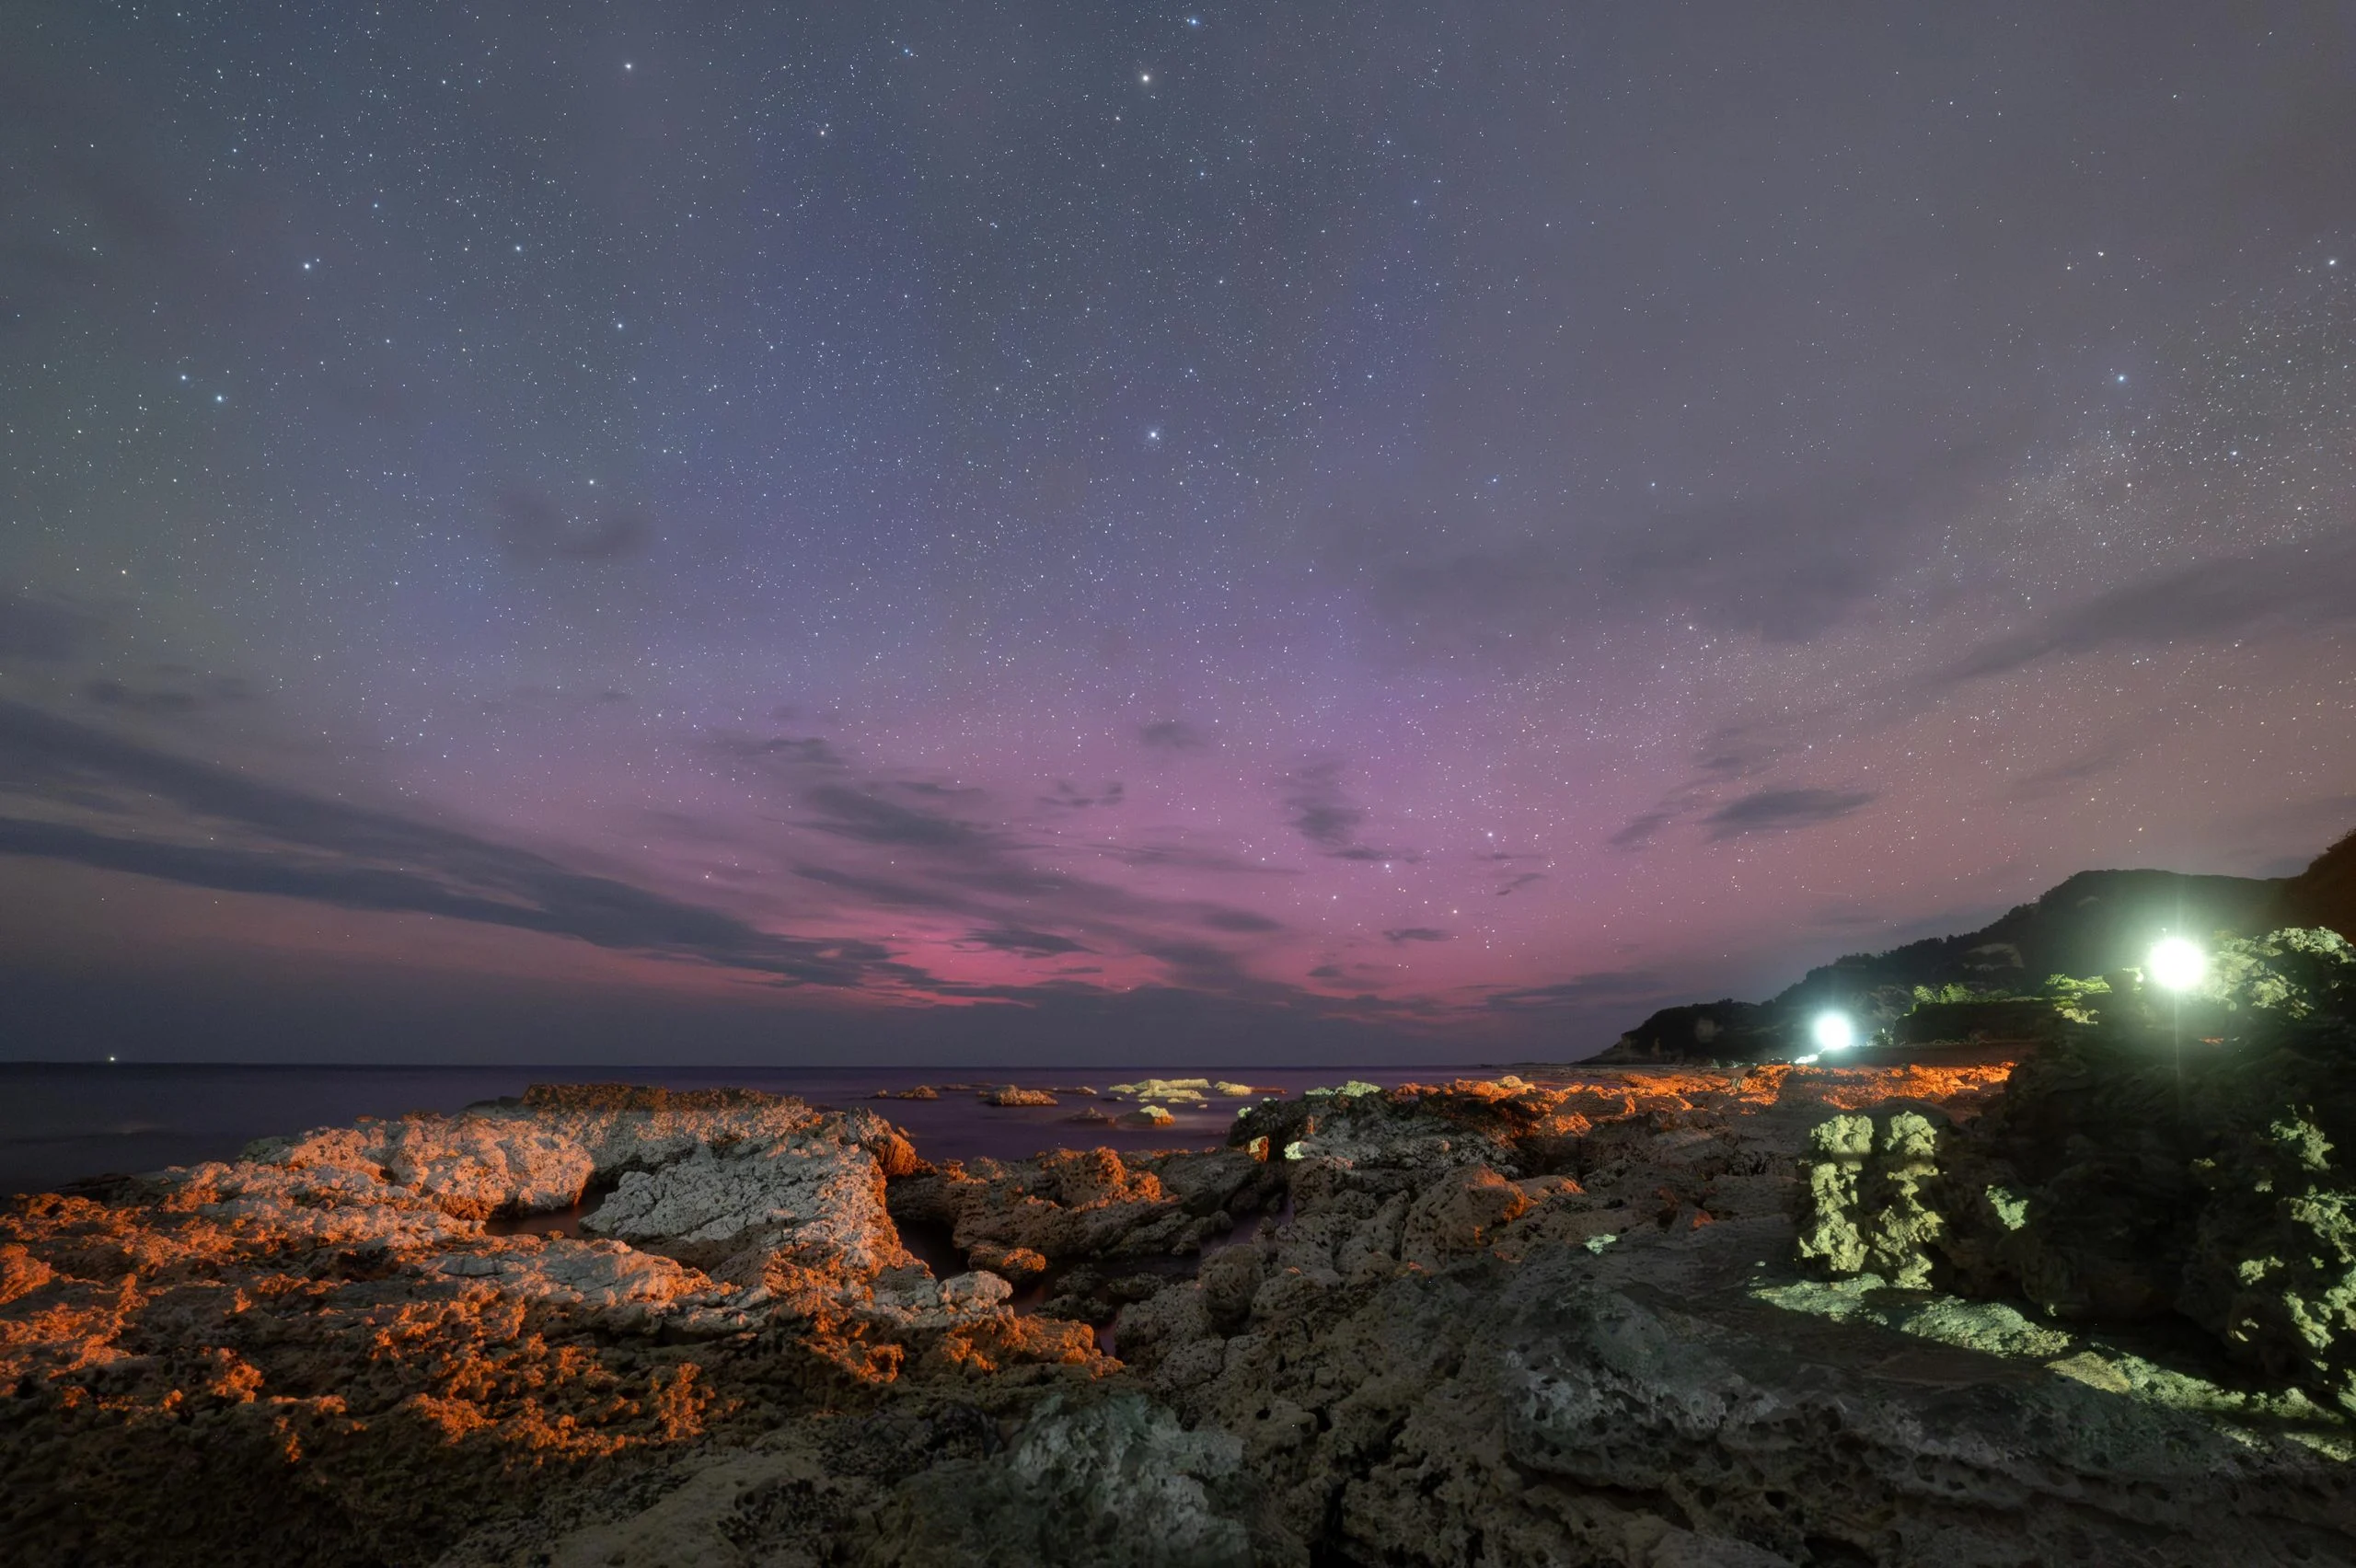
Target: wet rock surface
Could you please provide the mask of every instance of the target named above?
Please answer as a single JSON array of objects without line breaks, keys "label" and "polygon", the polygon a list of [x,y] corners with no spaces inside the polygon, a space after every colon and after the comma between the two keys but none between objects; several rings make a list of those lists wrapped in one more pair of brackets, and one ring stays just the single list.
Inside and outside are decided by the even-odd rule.
[{"label": "wet rock surface", "polygon": [[[526,1564],[1238,1564],[2322,1562],[2356,1556],[2347,1418],[2193,1332],[2122,1337],[2089,1321],[1899,1277],[1934,1243],[1924,1183],[2005,1090],[2004,1068],[1653,1070],[1334,1090],[1245,1108],[1226,1150],[1124,1157],[1101,1148],[933,1168],[872,1113],[822,1113],[787,1099],[594,1088],[538,1090],[520,1102],[263,1141],[244,1159],[0,1209],[0,1534],[11,1562]],[[509,1216],[581,1204],[581,1236],[494,1232]],[[1842,1167],[1817,1202],[1809,1165]]]}]

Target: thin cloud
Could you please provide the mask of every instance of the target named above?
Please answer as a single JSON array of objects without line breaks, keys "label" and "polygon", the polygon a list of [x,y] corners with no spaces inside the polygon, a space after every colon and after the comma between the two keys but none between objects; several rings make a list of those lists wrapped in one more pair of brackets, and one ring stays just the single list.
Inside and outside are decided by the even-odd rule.
[{"label": "thin cloud", "polygon": [[1308,841],[1329,852],[1344,852],[1367,813],[1344,800],[1340,787],[1341,765],[1337,760],[1324,760],[1305,767],[1288,779],[1285,805],[1293,813],[1288,824]]},{"label": "thin cloud", "polygon": [[816,813],[806,824],[834,836],[870,845],[939,849],[974,849],[993,844],[994,836],[977,824],[952,816],[911,808],[849,785],[825,784],[808,790],[803,799]]},{"label": "thin cloud", "polygon": [[1943,685],[2004,674],[2053,657],[2085,654],[2115,647],[2156,647],[2182,641],[2211,642],[2312,629],[2356,618],[2356,542],[2304,547],[2196,563],[2150,577],[2051,614],[2033,631],[1986,642],[1938,676]]},{"label": "thin cloud", "polygon": [[1207,943],[1171,940],[1146,948],[1146,954],[1167,965],[1174,981],[1186,987],[1219,995],[1254,995],[1285,988],[1253,978],[1238,957],[1230,951]]},{"label": "thin cloud", "polygon": [[1749,493],[1712,505],[1605,520],[1577,530],[1506,540],[1435,558],[1422,553],[1424,541],[1457,534],[1438,513],[1400,512],[1341,507],[1334,517],[1337,536],[1355,542],[1370,534],[1386,542],[1391,559],[1369,563],[1377,605],[1423,643],[1520,663],[1566,630],[1593,625],[1599,617],[1679,613],[1712,628],[1773,642],[1807,642],[1841,624],[1916,556],[1919,538],[1934,521],[2000,474],[2027,433],[2025,427],[2008,426],[1849,481]]},{"label": "thin cloud", "polygon": [[899,879],[866,874],[813,863],[801,863],[791,868],[794,876],[886,908],[917,909],[971,916],[987,914],[983,902],[963,892],[947,892]]},{"label": "thin cloud", "polygon": [[202,704],[194,693],[174,688],[135,688],[118,679],[101,678],[87,682],[82,688],[84,698],[92,704],[125,711],[146,714],[179,714],[192,711]]},{"label": "thin cloud", "polygon": [[2131,748],[2115,744],[2017,778],[2007,791],[2009,800],[2025,802],[2046,798],[2107,775],[2125,765],[2133,755]]},{"label": "thin cloud", "polygon": [[1045,958],[1088,952],[1091,950],[1080,942],[1054,933],[1005,927],[969,932],[964,940],[968,943],[1027,957]]},{"label": "thin cloud", "polygon": [[1666,984],[1661,976],[1645,970],[1592,973],[1552,985],[1499,991],[1487,997],[1486,1008],[1502,1011],[1534,1011],[1605,1004],[1622,1005],[1653,997],[1662,992]]},{"label": "thin cloud", "polygon": [[1129,844],[1105,843],[1092,846],[1096,851],[1132,866],[1161,867],[1224,875],[1293,877],[1302,874],[1299,868],[1272,866],[1229,853],[1177,844]]},{"label": "thin cloud", "polygon": [[576,871],[539,854],[384,812],[314,796],[163,753],[20,705],[0,703],[0,784],[117,808],[105,826],[0,815],[0,852],[45,858],[220,890],[297,898],[350,909],[428,914],[581,940],[598,947],[705,961],[765,974],[786,983],[849,986],[883,979],[922,982],[920,972],[890,963],[888,950],[867,940],[789,938],[764,932],[729,915],[680,902],[619,881]]},{"label": "thin cloud", "polygon": [[1806,789],[1762,790],[1726,804],[1703,819],[1714,841],[1746,836],[1779,834],[1828,824],[1856,813],[1876,799],[1872,792]]},{"label": "thin cloud", "polygon": [[1422,857],[1419,851],[1369,846],[1354,845],[1333,852],[1333,858],[1345,860],[1387,864],[1420,862]]},{"label": "thin cloud", "polygon": [[503,542],[512,555],[524,560],[595,562],[641,554],[651,541],[652,528],[644,511],[625,500],[595,497],[569,506],[536,488],[514,484],[502,490],[493,500]]},{"label": "thin cloud", "polygon": [[1142,726],[1138,732],[1139,743],[1148,749],[1175,752],[1199,749],[1207,744],[1207,737],[1196,727],[1182,720],[1172,719],[1149,722]]},{"label": "thin cloud", "polygon": [[1379,847],[1357,842],[1357,830],[1369,813],[1347,800],[1341,787],[1343,765],[1339,759],[1326,758],[1305,765],[1284,781],[1283,803],[1291,815],[1288,824],[1323,853],[1336,859],[1363,862],[1415,862],[1421,858],[1416,851]]},{"label": "thin cloud", "polygon": [[1614,849],[1630,850],[1641,848],[1648,845],[1665,826],[1674,820],[1673,814],[1666,812],[1654,812],[1641,814],[1628,822],[1613,834],[1608,842]]},{"label": "thin cloud", "polygon": [[0,591],[0,659],[49,662],[61,662],[74,658],[90,643],[103,628],[103,618],[85,608],[60,599],[36,597],[21,593]]},{"label": "thin cloud", "polygon": [[1081,810],[1098,806],[1108,807],[1120,805],[1125,798],[1125,787],[1120,781],[1110,781],[1093,794],[1080,790],[1068,780],[1057,780],[1053,792],[1038,797],[1039,802],[1047,806],[1069,810]]},{"label": "thin cloud", "polygon": [[715,732],[705,738],[704,744],[710,752],[747,762],[774,761],[814,767],[840,768],[847,763],[830,742],[819,737],[760,737],[728,732]]}]

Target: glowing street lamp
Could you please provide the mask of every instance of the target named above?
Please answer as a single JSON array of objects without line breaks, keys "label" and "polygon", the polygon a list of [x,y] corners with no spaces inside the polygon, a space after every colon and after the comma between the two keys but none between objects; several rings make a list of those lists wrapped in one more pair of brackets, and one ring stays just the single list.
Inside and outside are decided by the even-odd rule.
[{"label": "glowing street lamp", "polygon": [[2168,937],[2160,941],[2151,950],[2145,972],[2153,983],[2164,989],[2176,992],[2184,992],[2198,986],[2207,975],[2208,959],[2202,949],[2191,940],[2179,937]]},{"label": "glowing street lamp", "polygon": [[1855,1025],[1844,1012],[1826,1011],[1814,1020],[1811,1030],[1813,1041],[1820,1052],[1836,1053],[1846,1051],[1856,1043]]}]

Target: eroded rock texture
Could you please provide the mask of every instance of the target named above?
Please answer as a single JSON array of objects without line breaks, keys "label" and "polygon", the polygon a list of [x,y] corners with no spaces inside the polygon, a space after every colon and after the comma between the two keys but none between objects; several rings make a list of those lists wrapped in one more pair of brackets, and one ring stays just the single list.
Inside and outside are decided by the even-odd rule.
[{"label": "eroded rock texture", "polygon": [[[245,1162],[167,1173],[109,1193],[20,1201],[0,1218],[0,1532],[13,1562],[709,1565],[855,1564],[1336,1565],[2328,1562],[2356,1556],[2345,1420],[2186,1343],[2122,1341],[2021,1309],[1796,1263],[1799,1156],[1822,1124],[1814,1163],[1845,1162],[1847,1203],[1913,1190],[2004,1087],[2006,1068],[1774,1068],[1342,1090],[1248,1109],[1225,1150],[1124,1158],[1103,1149],[932,1169],[880,1120],[754,1096],[537,1090],[525,1103],[267,1141]],[[1940,1235],[1859,1225],[1818,1239],[1869,1262],[1927,1256]],[[497,1233],[517,1209],[570,1205],[588,1192],[585,1238]]]},{"label": "eroded rock texture", "polygon": [[[537,1090],[521,1103],[261,1140],[240,1161],[170,1170],[98,1196],[36,1195],[0,1212],[0,1447],[17,1479],[0,1507],[11,1562],[429,1562],[489,1519],[532,1511],[542,1493],[666,1464],[722,1432],[755,1430],[773,1412],[857,1403],[872,1389],[1034,1368],[1088,1378],[1108,1368],[1083,1325],[1013,1315],[1005,1281],[982,1274],[938,1281],[903,1248],[884,1205],[887,1176],[916,1168],[907,1142],[872,1113],[819,1114],[791,1100],[731,1091],[699,1094],[592,1088]],[[485,1219],[570,1206],[596,1188],[611,1193],[582,1223],[591,1237],[491,1233]]]}]

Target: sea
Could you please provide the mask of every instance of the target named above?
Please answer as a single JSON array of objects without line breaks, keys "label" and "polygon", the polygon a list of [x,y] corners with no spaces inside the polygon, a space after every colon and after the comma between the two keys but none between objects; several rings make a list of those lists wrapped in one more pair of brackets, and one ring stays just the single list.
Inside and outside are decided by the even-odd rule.
[{"label": "sea", "polygon": [[[1248,1083],[1262,1096],[1299,1097],[1305,1090],[1358,1079],[1384,1086],[1493,1075],[1498,1070],[1462,1064],[1356,1069],[1189,1066],[1082,1072],[1078,1069],[579,1066],[306,1066],[0,1063],[0,1194],[51,1191],[81,1180],[234,1158],[250,1139],[418,1112],[456,1113],[470,1104],[521,1094],[533,1082],[620,1082],[681,1089],[740,1087],[789,1095],[834,1110],[865,1105],[901,1126],[927,1159],[1021,1159],[1056,1147],[1108,1147],[1122,1150],[1218,1147],[1245,1101],[1220,1097],[1201,1107],[1167,1102],[1176,1120],[1163,1128],[1132,1128],[1072,1121],[1089,1109],[1117,1115],[1134,1106],[1099,1100],[1087,1093],[1149,1078],[1198,1078]],[[1049,1090],[1060,1101],[1056,1107],[997,1108],[981,1103],[985,1090],[1004,1085]],[[934,1086],[937,1101],[875,1099],[877,1090],[902,1090]]]}]

